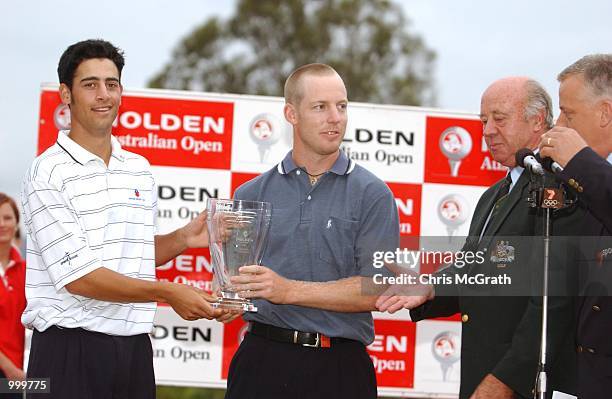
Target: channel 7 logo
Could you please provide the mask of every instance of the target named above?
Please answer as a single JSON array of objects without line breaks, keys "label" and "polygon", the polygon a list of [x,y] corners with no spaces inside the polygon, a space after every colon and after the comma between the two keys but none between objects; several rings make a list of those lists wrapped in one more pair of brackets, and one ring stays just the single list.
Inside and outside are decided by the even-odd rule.
[{"label": "channel 7 logo", "polygon": [[559,209],[564,206],[564,199],[562,190],[557,188],[545,188],[543,193],[541,207],[544,208]]}]

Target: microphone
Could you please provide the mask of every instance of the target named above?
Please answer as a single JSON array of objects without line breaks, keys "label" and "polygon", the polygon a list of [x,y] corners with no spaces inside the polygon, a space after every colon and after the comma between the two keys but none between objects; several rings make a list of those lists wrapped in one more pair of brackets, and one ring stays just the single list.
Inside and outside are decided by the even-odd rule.
[{"label": "microphone", "polygon": [[542,165],[546,170],[551,171],[554,173],[558,173],[562,172],[564,168],[561,165],[554,161],[549,157],[547,157],[542,159]]},{"label": "microphone", "polygon": [[538,175],[544,175],[544,171],[541,164],[537,161],[532,151],[526,148],[524,148],[517,151],[515,155],[515,159],[517,164],[522,167],[529,170],[531,174],[532,173]]}]

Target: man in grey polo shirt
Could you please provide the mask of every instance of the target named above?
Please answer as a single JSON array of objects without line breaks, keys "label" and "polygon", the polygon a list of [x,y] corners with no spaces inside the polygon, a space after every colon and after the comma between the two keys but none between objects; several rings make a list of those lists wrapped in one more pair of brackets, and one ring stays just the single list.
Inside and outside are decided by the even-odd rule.
[{"label": "man in grey polo shirt", "polygon": [[254,298],[259,311],[244,316],[250,322],[249,331],[233,359],[229,370],[227,398],[376,398],[376,381],[372,363],[364,347],[374,339],[373,319],[370,312],[375,309],[376,297],[363,294],[362,284],[378,271],[373,266],[373,251],[395,251],[399,243],[399,223],[394,197],[385,183],[349,159],[339,149],[347,124],[347,94],[343,81],[332,67],[321,64],[309,64],[299,68],[290,75],[285,85],[285,117],[293,127],[293,150],[274,168],[245,184],[236,191],[235,199],[272,202],[273,208],[270,235],[262,266],[245,266],[232,281],[247,297]]}]

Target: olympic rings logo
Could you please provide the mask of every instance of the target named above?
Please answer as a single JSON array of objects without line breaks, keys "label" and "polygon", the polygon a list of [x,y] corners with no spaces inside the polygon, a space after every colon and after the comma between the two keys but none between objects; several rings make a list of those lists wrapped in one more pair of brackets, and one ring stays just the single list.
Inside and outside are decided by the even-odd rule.
[{"label": "olympic rings logo", "polygon": [[554,199],[545,199],[543,200],[543,204],[545,207],[552,208],[556,207],[560,204],[558,200]]}]

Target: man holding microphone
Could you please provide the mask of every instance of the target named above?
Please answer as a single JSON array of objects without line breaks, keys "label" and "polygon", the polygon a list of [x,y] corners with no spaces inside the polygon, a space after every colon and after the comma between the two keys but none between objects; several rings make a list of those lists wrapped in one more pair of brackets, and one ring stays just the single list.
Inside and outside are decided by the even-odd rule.
[{"label": "man holding microphone", "polygon": [[[551,158],[563,169],[557,168],[558,176],[576,191],[579,200],[588,212],[588,218],[578,227],[580,234],[587,236],[610,236],[612,231],[612,166],[609,162],[612,149],[612,54],[598,54],[585,56],[563,70],[557,77],[560,83],[559,102],[561,113],[556,126],[543,135],[539,145],[541,156]],[[612,299],[606,289],[612,282],[609,277],[611,245],[598,241],[592,251],[586,250],[587,265],[581,263],[580,270],[583,278],[581,282],[581,294],[585,297],[579,301],[578,322],[576,337],[578,357],[579,390],[578,395],[581,399],[609,397],[612,390],[612,341],[609,336],[612,331]],[[593,243],[594,238],[585,237],[586,243]],[[592,247],[586,244],[583,249]]]},{"label": "man holding microphone", "polygon": [[606,160],[612,152],[612,54],[587,55],[558,74],[560,84],[559,93],[560,116],[555,127],[543,135],[540,143],[541,155],[550,157],[565,169],[559,175],[572,186],[576,186],[582,200],[586,202],[591,212],[605,225],[608,230],[612,232],[612,213],[609,208],[612,201],[612,167]]}]

